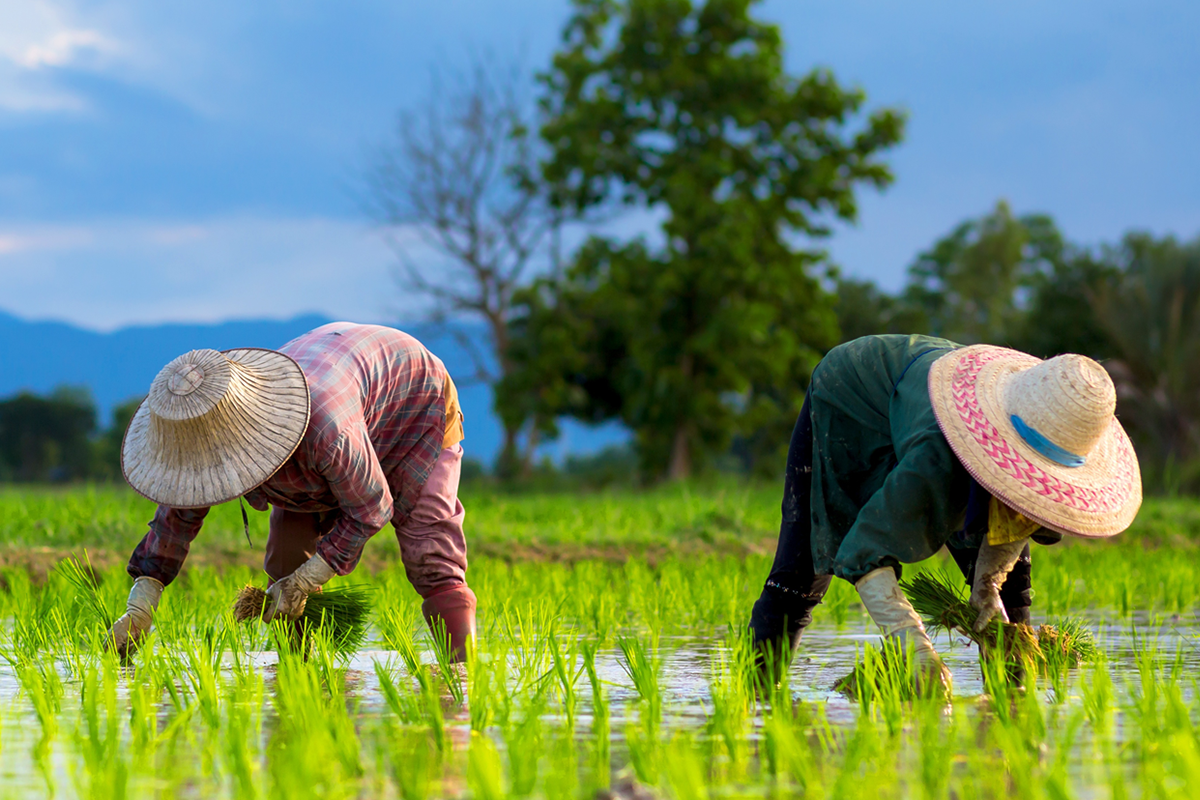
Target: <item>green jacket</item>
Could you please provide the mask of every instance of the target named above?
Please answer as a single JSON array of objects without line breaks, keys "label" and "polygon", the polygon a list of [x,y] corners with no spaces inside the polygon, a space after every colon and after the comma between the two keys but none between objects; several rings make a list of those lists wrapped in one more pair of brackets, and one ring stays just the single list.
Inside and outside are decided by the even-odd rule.
[{"label": "green jacket", "polygon": [[928,370],[938,357],[961,346],[943,339],[924,336],[882,335],[863,337],[833,348],[814,370],[809,395],[814,442],[811,506],[814,567],[818,574],[831,574],[854,582],[876,568],[920,561],[936,553],[963,524],[972,479],[951,450],[935,419],[927,388]]}]

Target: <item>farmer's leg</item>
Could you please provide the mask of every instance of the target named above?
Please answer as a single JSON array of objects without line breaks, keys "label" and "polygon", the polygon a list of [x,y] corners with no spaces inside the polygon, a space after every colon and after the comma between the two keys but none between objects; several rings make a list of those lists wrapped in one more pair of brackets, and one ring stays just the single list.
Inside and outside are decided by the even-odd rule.
[{"label": "farmer's leg", "polygon": [[290,511],[272,506],[269,531],[264,558],[264,569],[272,582],[280,579],[290,574],[315,554],[318,542],[333,528],[338,516],[336,511],[311,513]]},{"label": "farmer's leg", "polygon": [[813,608],[821,601],[830,584],[831,576],[814,574],[811,544],[811,517],[810,502],[812,471],[813,443],[809,401],[806,397],[792,435],[786,470],[780,535],[774,562],[763,590],[753,609],[750,624],[753,642],[760,649],[770,648],[781,655],[790,655],[798,643],[803,630],[811,621]]},{"label": "farmer's leg", "polygon": [[[1008,575],[1000,590],[1000,597],[1010,622],[1028,624],[1031,619],[1031,585],[1032,581],[1030,544],[1026,544],[1015,565]],[[963,574],[969,586],[974,586],[975,563],[978,557],[978,548],[960,548],[948,547],[950,552]]]},{"label": "farmer's leg", "polygon": [[422,608],[426,620],[435,630],[443,625],[456,658],[461,660],[465,653],[466,641],[474,636],[476,597],[466,584],[465,574],[467,566],[466,545],[463,527],[465,512],[457,494],[460,480],[463,449],[457,444],[442,451],[409,517],[395,528],[407,577],[424,600]]}]

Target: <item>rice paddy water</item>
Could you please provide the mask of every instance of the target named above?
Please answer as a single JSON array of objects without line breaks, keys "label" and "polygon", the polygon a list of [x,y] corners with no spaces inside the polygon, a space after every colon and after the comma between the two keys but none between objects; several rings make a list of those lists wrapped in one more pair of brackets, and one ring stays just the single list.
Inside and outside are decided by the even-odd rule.
[{"label": "rice paddy water", "polygon": [[[854,663],[880,664],[879,637],[847,584],[835,582],[786,677],[777,685],[757,690],[744,626],[769,564],[774,491],[720,487],[630,496],[631,512],[620,495],[512,498],[479,504],[480,546],[469,573],[479,600],[479,643],[464,669],[450,663],[425,630],[418,599],[384,541],[373,541],[362,569],[330,584],[368,586],[373,613],[361,648],[350,651],[318,626],[300,650],[283,625],[238,624],[230,607],[240,588],[262,580],[239,556],[222,559],[241,523],[224,528],[220,508],[208,542],[197,540],[194,560],[164,595],[154,630],[128,665],[105,651],[105,625],[122,610],[129,583],[121,563],[149,509],[119,495],[72,493],[65,500],[99,527],[62,536],[81,558],[87,543],[96,572],[54,559],[44,574],[27,563],[0,567],[0,798],[13,797],[536,797],[1194,797],[1200,784],[1198,562],[1183,520],[1193,513],[1187,504],[1148,504],[1150,524],[1114,544],[1043,547],[1034,552],[1035,621],[1075,615],[1094,638],[1098,653],[1080,665],[1029,675],[1024,689],[1005,681],[1003,660],[987,660],[960,634],[940,630],[934,639],[956,681],[952,703],[909,698],[889,673],[860,703],[832,689]],[[42,519],[45,530],[69,524],[42,497],[0,495],[0,527]],[[629,548],[622,556],[595,552],[606,517]],[[511,540],[536,548],[538,557],[487,555],[489,543]],[[905,575],[945,565],[936,558]],[[35,541],[34,531],[21,530],[17,542]],[[544,517],[547,537],[533,534]]]}]

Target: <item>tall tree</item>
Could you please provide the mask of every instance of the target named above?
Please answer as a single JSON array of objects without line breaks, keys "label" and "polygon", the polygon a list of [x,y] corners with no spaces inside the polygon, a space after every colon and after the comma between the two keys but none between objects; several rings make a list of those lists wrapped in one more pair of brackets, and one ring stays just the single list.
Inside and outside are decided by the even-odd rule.
[{"label": "tall tree", "polygon": [[[430,320],[452,335],[473,360],[475,375],[454,377],[495,384],[511,371],[507,345],[513,294],[530,280],[536,269],[554,260],[562,211],[551,204],[538,177],[540,147],[530,127],[534,108],[522,95],[518,71],[480,60],[467,73],[436,76],[425,103],[400,114],[393,139],[377,151],[367,173],[370,211],[379,223],[396,234],[391,238],[399,259],[399,274],[404,291],[431,300]],[[505,425],[503,446],[498,465],[503,473],[517,464],[521,418]],[[482,322],[486,332],[481,338],[462,326],[468,321]]]},{"label": "tall tree", "polygon": [[1008,204],[1001,199],[992,212],[980,218],[963,222],[919,257],[909,269],[910,281],[905,293],[905,302],[923,311],[933,334],[967,344],[980,343],[1007,344],[1022,323],[1031,293],[1040,276],[1052,270],[1063,259],[1064,241],[1052,219],[1045,215],[1014,216]]},{"label": "tall tree", "polygon": [[812,273],[825,254],[799,246],[804,238],[827,236],[832,218],[854,219],[858,185],[888,186],[893,176],[877,155],[901,140],[903,119],[895,110],[863,114],[864,93],[843,88],[826,69],[795,78],[784,70],[780,29],[751,17],[752,0],[575,0],[562,45],[544,79],[542,135],[552,152],[543,169],[559,204],[575,213],[616,201],[661,217],[662,243],[595,238],[584,246],[557,287],[573,298],[592,293],[586,305],[604,318],[608,334],[620,333],[620,356],[608,377],[609,395],[620,396],[616,415],[634,430],[647,475],[688,476],[697,460],[727,445],[733,434],[768,417],[793,417],[813,364],[837,338],[832,303]]}]

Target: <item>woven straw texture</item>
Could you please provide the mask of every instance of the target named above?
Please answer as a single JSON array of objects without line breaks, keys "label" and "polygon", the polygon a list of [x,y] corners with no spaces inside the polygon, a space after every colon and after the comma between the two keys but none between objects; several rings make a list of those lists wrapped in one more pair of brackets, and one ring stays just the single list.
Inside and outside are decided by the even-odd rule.
[{"label": "woven straw texture", "polygon": [[122,445],[122,468],[127,482],[140,494],[160,504],[180,508],[207,507],[239,497],[265,481],[281,467],[298,446],[308,426],[310,397],[304,374],[296,362],[282,353],[261,349],[242,349],[226,351],[194,350],[175,359],[159,373],[130,424]]},{"label": "woven straw texture", "polygon": [[[1048,528],[1064,534],[1093,538],[1109,537],[1126,529],[1136,516],[1143,495],[1136,451],[1114,415],[1116,397],[1113,383],[1101,365],[1083,356],[1068,354],[1044,361],[1017,351],[988,345],[975,345],[950,352],[937,360],[929,372],[929,393],[938,423],[957,457],[981,485],[1006,504]],[[1086,458],[1083,466],[1067,467],[1040,454],[1017,433],[1010,418],[1014,415],[1065,451]]]}]

